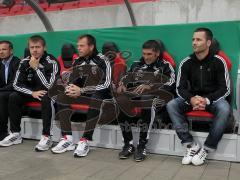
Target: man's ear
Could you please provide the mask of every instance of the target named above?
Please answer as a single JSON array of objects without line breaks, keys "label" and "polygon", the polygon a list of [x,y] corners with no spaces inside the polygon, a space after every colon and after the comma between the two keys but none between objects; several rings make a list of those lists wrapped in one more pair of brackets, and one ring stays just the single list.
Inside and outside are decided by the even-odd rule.
[{"label": "man's ear", "polygon": [[13,49],[10,49],[10,55],[13,55]]},{"label": "man's ear", "polygon": [[212,41],[211,40],[207,40],[207,46],[210,47],[212,43]]},{"label": "man's ear", "polygon": [[94,45],[91,45],[90,48],[92,52],[94,49]]}]

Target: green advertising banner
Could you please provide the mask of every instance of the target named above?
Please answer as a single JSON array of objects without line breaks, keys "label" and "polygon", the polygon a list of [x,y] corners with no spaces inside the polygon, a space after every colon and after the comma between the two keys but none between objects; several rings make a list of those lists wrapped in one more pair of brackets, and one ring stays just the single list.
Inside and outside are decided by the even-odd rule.
[{"label": "green advertising banner", "polygon": [[[240,21],[231,21],[227,22],[201,23],[171,25],[151,26],[128,27],[101,29],[83,30],[52,32],[47,32],[37,33],[45,38],[47,42],[47,51],[57,57],[61,54],[61,48],[64,43],[72,43],[76,46],[76,40],[78,36],[87,33],[91,34],[97,38],[97,46],[100,52],[104,42],[109,41],[113,41],[117,43],[121,51],[127,51],[131,52],[131,56],[126,63],[129,65],[134,61],[138,60],[141,56],[141,48],[144,41],[151,39],[159,39],[163,41],[167,50],[173,57],[177,65],[179,65],[180,61],[187,56],[192,53],[192,47],[191,45],[193,30],[199,27],[209,27],[213,32],[214,36],[220,43],[222,49],[232,61],[233,67],[231,71],[231,75],[234,83],[234,98],[236,94],[237,71],[238,69],[240,50]],[[0,40],[6,39],[13,42],[15,55],[22,58],[24,50],[27,45],[27,40],[32,34],[24,34],[22,35],[0,36]]]}]

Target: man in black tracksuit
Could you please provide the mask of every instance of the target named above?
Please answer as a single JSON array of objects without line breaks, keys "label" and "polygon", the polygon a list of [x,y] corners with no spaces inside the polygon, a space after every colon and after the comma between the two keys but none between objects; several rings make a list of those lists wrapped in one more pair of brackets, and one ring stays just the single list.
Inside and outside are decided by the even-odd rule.
[{"label": "man in black tracksuit", "polygon": [[52,85],[58,73],[58,65],[55,58],[45,52],[45,40],[40,36],[37,35],[30,37],[28,43],[31,56],[21,60],[19,67],[16,73],[16,76],[13,83],[13,87],[17,92],[12,93],[9,98],[8,106],[10,110],[9,112],[10,122],[10,129],[12,133],[0,142],[0,146],[10,146],[16,144],[22,143],[22,138],[20,133],[21,129],[20,126],[22,115],[22,108],[26,102],[30,102],[35,101],[41,102],[42,110],[43,128],[41,140],[35,148],[36,151],[43,151],[47,150],[51,147],[52,143],[50,133],[52,113],[52,104],[51,100],[48,96],[47,91]]},{"label": "man in black tracksuit", "polygon": [[[144,93],[148,95],[156,96],[156,93],[163,94],[160,96],[170,95],[170,99],[166,98],[169,100],[173,98],[174,91],[175,85],[175,73],[173,68],[171,64],[167,61],[160,58],[160,53],[160,48],[158,42],[154,40],[149,40],[144,43],[142,49],[142,57],[139,62],[134,63],[131,67],[129,71],[127,76],[123,77],[117,90],[120,95],[117,97],[117,101],[122,101],[121,98],[125,99],[126,93],[128,91],[139,96],[139,100],[149,100],[149,97],[145,96],[144,98]],[[153,102],[151,102],[150,107],[142,109],[141,117],[141,121],[137,122],[140,126],[140,136],[138,146],[136,151],[134,157],[136,161],[141,161],[145,159],[146,153],[146,145],[148,141],[149,135],[150,130],[155,117],[155,113],[151,107],[153,106]],[[129,157],[134,151],[134,147],[132,142],[133,138],[131,128],[131,120],[133,123],[133,119],[131,114],[126,114],[127,111],[133,109],[127,107],[129,102],[123,102],[123,106],[120,105],[121,111],[118,118],[124,140],[124,145],[123,149],[119,154],[119,159],[125,159]],[[135,73],[140,76],[133,78],[128,86],[124,85],[125,78],[130,77],[129,73]],[[153,82],[154,77],[159,76],[162,80],[164,77],[164,75],[168,77],[166,82]],[[140,80],[143,75],[150,75],[144,80],[148,80],[147,83]],[[127,90],[130,86],[131,90]]]},{"label": "man in black tracksuit", "polygon": [[[194,52],[180,63],[177,81],[177,93],[178,97],[167,104],[167,109],[177,134],[183,145],[186,145],[186,153],[182,160],[182,164],[188,164],[192,163],[195,165],[200,165],[204,163],[209,152],[216,150],[218,143],[221,139],[228,122],[230,111],[230,105],[225,99],[230,93],[230,81],[227,66],[223,58],[210,52],[209,48],[211,44],[213,36],[212,32],[206,28],[199,28],[194,31],[192,44]],[[202,148],[194,142],[192,135],[189,133],[187,121],[185,117],[185,113],[192,110],[206,110],[212,112],[214,116],[213,122],[207,138]]]},{"label": "man in black tracksuit", "polygon": [[[79,37],[77,43],[79,55],[79,58],[74,61],[73,68],[72,76],[70,78],[70,83],[65,89],[65,96],[66,102],[59,102],[58,100],[60,97],[57,98],[58,106],[58,111],[57,118],[59,118],[63,137],[58,144],[58,145],[52,148],[52,152],[59,154],[68,151],[74,150],[75,146],[73,142],[71,124],[71,117],[72,111],[65,112],[68,107],[67,101],[76,99],[81,105],[81,100],[85,98],[89,98],[88,104],[91,106],[87,113],[87,117],[86,126],[84,130],[84,134],[78,143],[78,145],[74,153],[74,157],[83,157],[88,155],[89,149],[89,145],[88,141],[91,140],[94,132],[94,129],[98,121],[99,114],[99,110],[92,108],[91,105],[101,105],[101,100],[111,98],[109,87],[111,82],[111,68],[110,63],[103,54],[97,52],[96,45],[96,41],[94,37],[88,34]],[[90,72],[96,72],[99,68],[102,72],[99,82],[95,84],[89,80],[89,76],[88,76]],[[87,66],[90,68],[89,71],[84,74],[80,75],[77,71],[77,69],[82,67],[83,70]],[[83,113],[80,119],[85,119]],[[78,102],[74,103],[77,104]]]},{"label": "man in black tracksuit", "polygon": [[7,135],[8,137],[8,108],[7,103],[8,105],[9,95],[14,91],[13,86],[13,82],[20,60],[15,56],[13,56],[13,46],[11,42],[2,40],[4,41],[0,41],[0,113],[0,141],[2,141]]}]

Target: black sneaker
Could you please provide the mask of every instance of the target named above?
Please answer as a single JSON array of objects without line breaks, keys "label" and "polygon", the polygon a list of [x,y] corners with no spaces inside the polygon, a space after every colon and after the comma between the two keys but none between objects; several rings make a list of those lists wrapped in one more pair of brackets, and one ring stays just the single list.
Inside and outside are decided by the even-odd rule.
[{"label": "black sneaker", "polygon": [[123,147],[122,151],[119,153],[119,159],[126,159],[130,157],[133,153],[135,149],[133,145],[131,144],[125,144]]},{"label": "black sneaker", "polygon": [[145,160],[147,153],[146,155],[146,150],[145,146],[138,145],[137,150],[135,152],[134,157],[135,161],[140,162],[144,160]]}]

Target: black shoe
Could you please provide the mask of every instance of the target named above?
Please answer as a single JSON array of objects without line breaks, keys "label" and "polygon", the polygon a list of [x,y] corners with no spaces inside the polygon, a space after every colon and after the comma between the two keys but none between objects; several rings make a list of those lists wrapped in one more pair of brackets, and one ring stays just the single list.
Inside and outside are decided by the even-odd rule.
[{"label": "black shoe", "polygon": [[119,159],[126,159],[130,157],[133,153],[135,149],[133,145],[131,144],[125,144],[123,147],[122,151],[119,153]]},{"label": "black shoe", "polygon": [[145,145],[143,146],[144,145],[140,146],[142,145],[138,145],[137,150],[135,152],[134,157],[135,161],[140,162],[144,160],[145,160],[146,156],[146,149]]},{"label": "black shoe", "polygon": [[0,141],[1,141],[6,137],[9,135],[7,133],[3,133],[3,135],[1,132],[0,137]]}]

